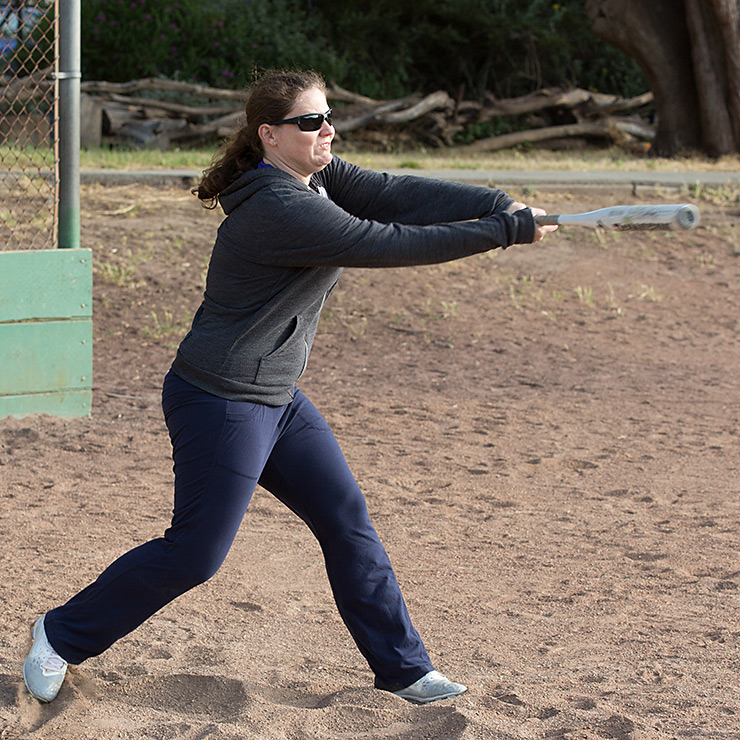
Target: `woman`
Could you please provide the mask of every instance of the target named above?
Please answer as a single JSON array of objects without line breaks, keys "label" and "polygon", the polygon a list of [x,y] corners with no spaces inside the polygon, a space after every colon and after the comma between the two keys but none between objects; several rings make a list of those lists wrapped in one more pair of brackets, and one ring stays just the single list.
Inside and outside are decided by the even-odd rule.
[{"label": "woman", "polygon": [[29,692],[41,701],[53,701],[61,687],[68,663],[78,663],[105,650],[173,599],[214,575],[227,555],[257,482],[304,520],[319,541],[339,613],[375,675],[375,686],[421,703],[458,695],[467,689],[434,670],[421,639],[412,624],[388,557],[369,519],[365,501],[325,420],[295,385],[304,370],[323,305],[335,287],[343,267],[384,267],[438,263],[516,243],[536,242],[555,227],[537,227],[532,211],[500,191],[415,177],[395,177],[362,170],[331,155],[334,130],[322,79],[314,73],[278,72],[266,76],[253,88],[246,107],[246,123],[215,159],[194,193],[212,207],[219,201],[227,215],[220,226],[210,262],[204,299],[164,381],[163,408],[173,447],[176,499],[172,521],[164,536],[133,549],[109,566],[97,580],[63,605],[38,618],[33,631],[34,643],[22,669]]}]

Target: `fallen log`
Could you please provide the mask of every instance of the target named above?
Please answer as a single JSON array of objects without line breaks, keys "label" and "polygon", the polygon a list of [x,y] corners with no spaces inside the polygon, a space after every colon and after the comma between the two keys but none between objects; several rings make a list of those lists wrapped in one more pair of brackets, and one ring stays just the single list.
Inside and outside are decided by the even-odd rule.
[{"label": "fallen log", "polygon": [[[626,137],[653,138],[653,128],[641,121],[615,118],[613,114],[628,111],[652,102],[651,92],[627,100],[578,88],[546,88],[521,97],[496,100],[489,96],[485,104],[453,98],[445,91],[438,91],[426,96],[412,95],[393,100],[376,100],[345,89],[332,82],[327,87],[327,98],[333,103],[347,103],[336,107],[334,120],[337,133],[342,136],[370,126],[391,137],[399,136],[437,146],[452,146],[456,136],[471,126],[498,118],[531,115],[530,125],[537,119],[539,127],[477,141],[463,147],[471,151],[491,151],[525,143],[577,136],[598,137],[618,141]],[[84,81],[81,86],[84,92],[95,97],[103,111],[108,135],[114,139],[118,132],[130,142],[131,132],[165,132],[169,139],[194,143],[201,139],[229,136],[244,118],[243,107],[249,91],[229,90],[162,78],[147,78],[123,83],[100,81]],[[172,101],[173,93],[220,101],[201,106]],[[563,113],[553,114],[547,111],[562,111],[575,122],[564,125],[546,126],[541,124],[563,117]],[[183,121],[178,125],[147,124],[142,130],[139,123],[132,123],[122,130],[126,122],[157,121]],[[167,100],[157,100],[155,96],[136,96],[137,92],[158,90],[168,93]],[[142,133],[142,141],[152,138]]]},{"label": "fallen log", "polygon": [[478,115],[478,120],[482,121],[502,116],[516,116],[557,107],[574,108],[590,103],[601,105],[612,104],[619,100],[618,96],[601,94],[578,88],[546,88],[518,98],[494,100],[483,106]]},{"label": "fallen log", "polygon": [[170,136],[174,140],[193,140],[210,137],[216,135],[220,137],[226,137],[233,133],[243,121],[244,117],[244,113],[240,111],[236,111],[220,117],[207,123],[197,125],[191,124],[186,128],[175,132]]},{"label": "fallen log", "polygon": [[418,96],[411,96],[379,104],[349,119],[341,119],[341,111],[335,121],[335,127],[338,133],[343,134],[374,123],[390,124],[407,123],[423,117],[435,111],[450,111],[454,106],[454,101],[445,91],[438,91],[419,100]]},{"label": "fallen log", "polygon": [[[0,86],[0,102],[11,104],[18,103],[45,97],[51,92],[54,86],[54,82],[50,77],[53,71],[51,67],[36,70],[27,76],[10,78],[8,82]],[[3,77],[3,82],[7,81]]]},{"label": "fallen log", "polygon": [[343,102],[367,105],[376,105],[387,101],[379,101],[344,89],[332,82],[327,88],[327,99]]},{"label": "fallen log", "polygon": [[[248,90],[232,90],[160,78],[146,78],[122,83],[115,83],[104,81],[82,81],[81,90],[88,93],[128,94],[145,90],[160,90],[180,93],[215,99],[236,100],[245,102],[249,96]],[[367,97],[344,89],[332,82],[327,88],[327,98],[341,102],[356,103],[367,105],[376,105],[385,102]]]},{"label": "fallen log", "polygon": [[387,123],[403,123],[415,120],[433,111],[446,110],[452,110],[455,104],[453,99],[444,91],[439,91],[427,96],[416,104],[404,110],[396,112],[384,114],[381,118],[382,122]]},{"label": "fallen log", "polygon": [[117,93],[124,94],[136,92],[143,90],[159,90],[184,93],[202,97],[218,99],[246,101],[248,97],[247,91],[225,89],[161,78],[147,78],[123,83],[115,83],[103,81],[82,81],[81,90],[88,93]]},{"label": "fallen log", "polygon": [[633,123],[620,121],[613,119],[606,119],[602,121],[584,122],[519,131],[478,140],[458,148],[463,153],[479,153],[495,151],[510,148],[524,144],[569,137],[587,137],[606,138],[619,143],[630,137],[649,139],[654,138],[655,132],[654,128]]},{"label": "fallen log", "polygon": [[222,106],[193,106],[146,98],[141,98],[113,93],[108,93],[100,99],[131,105],[140,106],[144,112],[144,117],[151,118],[160,116],[164,113],[173,117],[183,117],[189,119],[198,119],[205,116],[218,115],[224,115],[234,112],[241,112],[244,107]]},{"label": "fallen log", "polygon": [[347,119],[341,117],[341,113],[336,117],[334,122],[335,128],[338,133],[345,133],[381,120],[383,116],[400,108],[418,101],[418,96],[411,96],[400,99],[376,104],[372,108],[364,110],[359,114]]},{"label": "fallen log", "polygon": [[653,93],[649,91],[640,95],[626,99],[619,99],[610,103],[600,104],[596,104],[592,106],[587,106],[583,113],[589,116],[608,116],[614,113],[622,112],[644,106],[653,103],[654,99]]},{"label": "fallen log", "polygon": [[130,105],[123,103],[109,102],[101,104],[103,134],[107,136],[116,136],[124,126],[132,122],[142,121],[144,117],[139,107]]},{"label": "fallen log", "polygon": [[181,119],[165,119],[163,120],[129,121],[121,126],[117,133],[118,138],[135,148],[146,148],[166,150],[170,146],[172,139],[188,125],[186,121]]}]

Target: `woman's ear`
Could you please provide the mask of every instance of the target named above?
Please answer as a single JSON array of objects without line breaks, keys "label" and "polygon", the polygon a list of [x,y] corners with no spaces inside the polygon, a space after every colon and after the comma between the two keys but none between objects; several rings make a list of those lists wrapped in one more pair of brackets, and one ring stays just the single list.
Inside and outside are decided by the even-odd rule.
[{"label": "woman's ear", "polygon": [[258,129],[258,134],[261,141],[266,145],[271,146],[277,146],[277,141],[274,135],[274,131],[269,124],[262,124]]}]

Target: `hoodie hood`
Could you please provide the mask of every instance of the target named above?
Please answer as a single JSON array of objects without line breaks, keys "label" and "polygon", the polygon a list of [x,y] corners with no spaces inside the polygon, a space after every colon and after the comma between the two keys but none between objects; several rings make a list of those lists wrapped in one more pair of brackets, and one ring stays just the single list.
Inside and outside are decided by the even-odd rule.
[{"label": "hoodie hood", "polygon": [[242,203],[263,188],[274,186],[277,180],[287,185],[291,185],[300,190],[308,190],[309,188],[292,175],[276,167],[262,167],[248,170],[219,194],[219,203],[227,215]]}]

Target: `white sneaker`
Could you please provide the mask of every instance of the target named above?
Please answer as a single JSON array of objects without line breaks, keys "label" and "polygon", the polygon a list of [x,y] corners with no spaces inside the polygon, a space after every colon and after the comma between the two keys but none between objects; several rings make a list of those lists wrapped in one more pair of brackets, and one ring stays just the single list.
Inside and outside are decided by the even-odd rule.
[{"label": "white sneaker", "polygon": [[393,692],[398,696],[412,702],[419,703],[426,703],[459,695],[468,690],[466,686],[449,680],[442,674],[433,669],[414,683],[403,689]]},{"label": "white sneaker", "polygon": [[48,641],[44,627],[44,617],[42,616],[35,622],[32,633],[34,642],[28,655],[23,665],[23,675],[25,684],[30,694],[40,701],[49,702],[55,699],[61,687],[65,677],[68,663],[54,650]]}]

